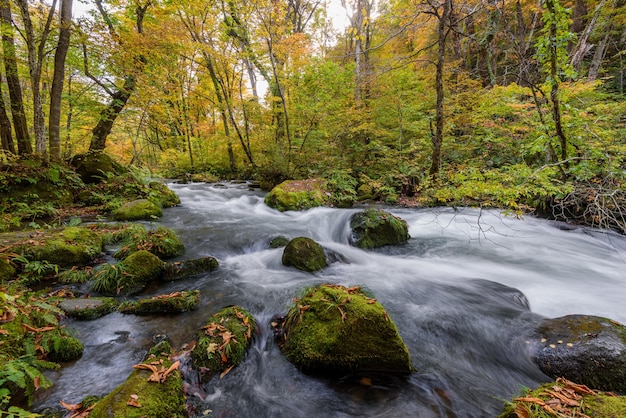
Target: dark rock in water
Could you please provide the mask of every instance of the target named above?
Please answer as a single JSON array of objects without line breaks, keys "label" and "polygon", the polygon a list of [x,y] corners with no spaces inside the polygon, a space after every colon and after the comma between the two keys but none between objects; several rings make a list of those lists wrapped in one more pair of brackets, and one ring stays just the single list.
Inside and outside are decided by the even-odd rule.
[{"label": "dark rock in water", "polygon": [[272,238],[269,243],[269,247],[275,249],[285,247],[289,242],[289,238],[282,236],[278,236],[273,238]]},{"label": "dark rock in water", "polygon": [[302,271],[313,272],[317,271],[327,266],[326,258],[323,247],[312,239],[305,237],[298,237],[290,241],[286,246],[283,253],[282,260],[283,265],[288,266],[292,266]]},{"label": "dark rock in water", "polygon": [[121,175],[128,171],[121,165],[117,162],[109,155],[100,151],[92,151],[84,154],[78,154],[72,157],[70,161],[70,164],[85,183],[99,183],[107,179],[108,175]]},{"label": "dark rock in water", "polygon": [[408,233],[408,225],[405,221],[389,213],[379,209],[373,208],[369,208],[361,212],[352,215],[350,222],[350,226],[352,230],[351,244],[357,247],[364,248],[375,248],[390,245],[398,244],[406,242],[410,237]]},{"label": "dark rock in water", "polygon": [[166,263],[165,267],[164,267],[162,279],[165,280],[178,280],[194,275],[212,271],[218,267],[218,261],[213,257],[208,256],[203,258],[180,261]]},{"label": "dark rock in water", "polygon": [[333,375],[365,372],[407,374],[413,372],[408,349],[401,338],[395,325],[381,304],[371,295],[367,294],[358,287],[346,288],[339,285],[326,284],[309,290],[291,307],[282,324],[276,324],[275,333],[287,359],[297,367],[306,372],[325,375]]},{"label": "dark rock in water", "polygon": [[560,377],[600,390],[626,393],[626,327],[612,320],[595,316],[575,315],[571,315],[558,318],[544,320],[538,329],[535,343],[537,347],[535,354],[535,361],[544,373],[553,378]]},{"label": "dark rock in water", "polygon": [[100,298],[84,298],[66,299],[59,302],[58,307],[64,311],[67,316],[79,319],[95,319],[103,316],[116,310],[119,303],[116,299],[108,297],[104,297]]}]

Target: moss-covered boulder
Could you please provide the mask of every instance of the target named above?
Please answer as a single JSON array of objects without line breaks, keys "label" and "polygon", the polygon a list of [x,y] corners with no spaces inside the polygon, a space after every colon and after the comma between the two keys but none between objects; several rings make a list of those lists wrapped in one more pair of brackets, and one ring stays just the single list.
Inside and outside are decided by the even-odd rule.
[{"label": "moss-covered boulder", "polygon": [[283,236],[277,236],[273,238],[272,238],[269,243],[269,248],[275,249],[284,247],[288,244],[290,240],[287,237]]},{"label": "moss-covered boulder", "polygon": [[147,199],[138,199],[133,201],[124,203],[124,204],[113,212],[113,218],[118,221],[150,220],[162,217],[162,211],[161,207]]},{"label": "moss-covered boulder", "polygon": [[385,211],[374,208],[367,208],[369,209],[353,214],[350,220],[350,227],[352,230],[351,244],[357,247],[369,249],[381,247],[387,245],[392,245],[406,242],[410,237],[408,231],[408,225],[405,221]]},{"label": "moss-covered boulder", "polygon": [[148,198],[149,200],[163,208],[167,208],[175,206],[181,204],[180,199],[176,193],[172,191],[168,186],[160,182],[154,181],[149,183],[150,192]]},{"label": "moss-covered boulder", "polygon": [[535,361],[543,372],[553,378],[562,377],[600,390],[626,393],[626,327],[612,320],[595,316],[577,315],[571,315],[558,318],[544,320],[537,330],[533,343],[536,348],[534,355]]},{"label": "moss-covered boulder", "polygon": [[128,227],[118,231],[117,236],[122,242],[122,246],[114,255],[115,258],[122,259],[135,252],[141,250],[147,250],[162,259],[167,259],[180,255],[184,252],[185,247],[176,233],[171,229],[160,226],[151,231],[147,231],[143,225],[133,224]]},{"label": "moss-covered boulder", "polygon": [[101,254],[103,249],[103,242],[101,237],[95,232],[88,228],[80,227],[68,227],[61,230],[51,230],[38,233],[30,236],[12,248],[12,251],[25,257],[30,260],[41,261],[47,261],[62,267],[70,267],[88,264]]},{"label": "moss-covered boulder", "polygon": [[325,205],[329,203],[329,194],[326,190],[326,184],[324,180],[320,179],[309,179],[307,180],[288,180],[281,183],[274,187],[265,197],[265,204],[280,211],[297,210],[304,210],[319,206]]},{"label": "moss-covered boulder", "polygon": [[197,274],[209,272],[217,268],[218,266],[218,261],[213,257],[208,256],[197,259],[186,260],[166,263],[163,273],[162,279],[167,281],[172,280],[178,280]]},{"label": "moss-covered boulder", "polygon": [[363,292],[360,287],[347,288],[338,285],[326,284],[309,290],[291,307],[277,333],[279,342],[287,359],[303,371],[316,374],[331,375],[366,372],[373,372],[407,374],[413,370],[408,349],[401,338],[395,325],[383,307],[374,297]]},{"label": "moss-covered boulder", "polygon": [[115,298],[107,297],[100,298],[96,297],[94,298],[78,298],[66,299],[59,302],[57,306],[64,311],[67,316],[74,318],[88,320],[96,319],[106,315],[116,310],[119,304],[119,303]]},{"label": "moss-covered boulder", "polygon": [[292,266],[302,271],[313,272],[317,271],[327,266],[326,257],[323,247],[312,239],[305,237],[298,237],[291,240],[285,247],[283,252],[282,261],[283,265],[288,266]]},{"label": "moss-covered boulder", "polygon": [[182,375],[178,368],[179,363],[172,361],[171,347],[167,341],[163,341],[151,349],[146,359],[141,363],[134,366],[135,370],[130,375],[127,380],[98,402],[88,416],[92,418],[124,417],[129,418],[152,417],[165,417],[174,418],[187,417],[186,404],[183,388]]},{"label": "moss-covered boulder", "polygon": [[0,253],[0,282],[11,280],[16,274],[16,270],[11,263],[6,255]]},{"label": "moss-covered boulder", "polygon": [[612,393],[604,393],[574,382],[559,377],[555,382],[547,383],[533,390],[528,390],[507,404],[503,412],[498,418],[519,418],[578,417],[618,418],[626,416],[626,397],[616,395]]},{"label": "moss-covered boulder", "polygon": [[195,368],[203,370],[205,380],[213,376],[241,363],[250,344],[256,329],[255,321],[251,314],[239,306],[231,306],[223,309],[208,319],[206,323],[198,333],[195,347],[192,353],[192,361]]},{"label": "moss-covered boulder", "polygon": [[132,254],[117,264],[105,264],[98,267],[90,284],[91,290],[106,295],[129,294],[135,293],[141,290],[151,281],[159,280],[162,275],[164,263],[160,258],[145,250],[141,250]]},{"label": "moss-covered boulder", "polygon": [[197,289],[193,291],[188,291],[176,292],[169,294],[155,296],[148,298],[141,299],[137,301],[128,301],[121,304],[118,309],[121,313],[139,315],[148,314],[181,313],[197,309],[200,301],[200,293]]},{"label": "moss-covered boulder", "polygon": [[48,360],[55,362],[61,362],[74,361],[81,357],[84,349],[82,342],[76,338],[70,335],[54,335],[49,345],[50,346],[50,350],[47,355]]},{"label": "moss-covered boulder", "polygon": [[127,170],[120,164],[113,159],[110,155],[100,151],[91,151],[86,153],[73,156],[70,160],[70,164],[83,181],[88,184],[93,183],[99,183],[111,176],[124,174]]}]

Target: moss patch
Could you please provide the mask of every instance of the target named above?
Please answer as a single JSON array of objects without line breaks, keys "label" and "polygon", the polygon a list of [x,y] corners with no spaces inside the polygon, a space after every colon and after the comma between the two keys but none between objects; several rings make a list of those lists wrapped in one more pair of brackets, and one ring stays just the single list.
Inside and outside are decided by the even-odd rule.
[{"label": "moss patch", "polygon": [[164,262],[153,254],[145,250],[140,250],[132,254],[117,264],[107,264],[100,266],[96,272],[90,285],[91,289],[99,293],[112,295],[119,294],[127,294],[134,293],[142,289],[150,282],[161,278],[163,270]]},{"label": "moss patch", "polygon": [[150,189],[148,199],[159,206],[163,208],[168,208],[180,204],[180,198],[170,189],[164,184],[156,181],[152,181],[148,185]]},{"label": "moss patch", "polygon": [[12,265],[8,259],[8,256],[0,254],[0,282],[11,280],[16,274],[16,269]]},{"label": "moss patch", "polygon": [[171,362],[171,348],[168,343],[164,342],[159,344],[150,351],[148,358],[136,367],[127,380],[100,401],[88,415],[92,418],[126,417],[130,418],[151,417],[187,417],[185,398],[183,393],[182,376],[178,368],[178,364]]},{"label": "moss patch", "polygon": [[251,342],[256,326],[252,315],[239,306],[232,306],[223,309],[208,319],[206,323],[198,333],[195,347],[192,353],[192,360],[195,367],[205,370],[205,379],[240,364]]},{"label": "moss patch", "polygon": [[99,183],[112,176],[123,174],[127,171],[123,166],[115,161],[110,155],[100,151],[91,151],[86,153],[73,156],[70,161],[70,164],[85,183]]},{"label": "moss patch", "polygon": [[527,391],[519,397],[508,403],[499,418],[517,418],[521,417],[534,418],[569,417],[580,417],[617,418],[626,416],[626,398],[622,396],[616,396],[611,393],[603,393],[564,379],[557,379],[557,381],[545,384],[532,391]]},{"label": "moss patch", "polygon": [[290,241],[286,246],[283,253],[282,260],[283,265],[288,266],[292,266],[300,270],[311,272],[317,271],[327,266],[325,253],[323,247],[312,239],[305,237],[298,237]]},{"label": "moss patch", "polygon": [[410,237],[408,233],[408,225],[405,221],[387,212],[374,208],[369,208],[361,212],[355,214],[351,217],[350,224],[353,234],[351,242],[353,245],[362,248],[374,248],[406,242]]},{"label": "moss patch", "polygon": [[396,327],[380,303],[357,287],[347,288],[337,285],[326,284],[309,290],[290,308],[283,325],[283,350],[288,360],[304,371],[323,374],[342,374],[366,371],[408,373],[412,371],[408,349],[402,340]]},{"label": "moss patch", "polygon": [[138,199],[133,201],[124,203],[124,204],[113,212],[113,218],[118,221],[149,220],[162,217],[162,211],[161,207],[147,199]]},{"label": "moss patch", "polygon": [[123,247],[114,254],[114,258],[122,259],[135,252],[141,250],[146,250],[163,259],[175,257],[183,253],[185,249],[184,245],[173,230],[160,226],[152,231],[148,231],[141,225],[133,224],[114,233],[111,239],[112,242],[121,240]]},{"label": "moss patch", "polygon": [[123,303],[119,307],[119,312],[130,314],[139,314],[176,313],[186,312],[197,309],[200,301],[200,292],[197,290],[191,291],[176,292],[169,294],[156,296],[149,298],[141,299],[137,301],[131,301]]},{"label": "moss patch", "polygon": [[84,349],[82,342],[73,336],[65,335],[58,336],[52,336],[50,344],[50,350],[48,353],[48,358],[50,361],[59,362],[73,361],[81,357]]},{"label": "moss patch", "polygon": [[324,180],[320,179],[310,179],[306,180],[287,180],[276,186],[265,196],[265,204],[280,211],[295,210],[303,210],[328,204],[329,200],[329,196],[325,189],[326,184]]}]

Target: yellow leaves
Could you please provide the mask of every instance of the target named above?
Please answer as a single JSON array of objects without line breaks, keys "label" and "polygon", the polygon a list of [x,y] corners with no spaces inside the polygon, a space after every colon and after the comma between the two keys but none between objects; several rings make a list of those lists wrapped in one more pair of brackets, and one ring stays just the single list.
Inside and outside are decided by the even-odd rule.
[{"label": "yellow leaves", "polygon": [[153,373],[148,378],[149,382],[163,383],[171,373],[172,373],[180,366],[180,361],[177,361],[168,368],[166,370],[163,364],[163,360],[162,360],[148,364],[144,363],[138,364],[133,366],[133,368],[141,370],[147,370]]}]

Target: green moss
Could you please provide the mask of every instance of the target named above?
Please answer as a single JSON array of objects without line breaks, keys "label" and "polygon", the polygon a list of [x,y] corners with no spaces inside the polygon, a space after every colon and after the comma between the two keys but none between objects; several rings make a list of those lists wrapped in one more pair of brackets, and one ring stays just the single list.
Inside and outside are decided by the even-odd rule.
[{"label": "green moss", "polygon": [[329,374],[339,374],[363,371],[410,373],[412,369],[408,349],[402,340],[396,327],[380,303],[365,293],[358,287],[350,288],[327,284],[311,289],[289,309],[283,328],[285,337],[283,349],[287,359],[299,368],[307,372]]},{"label": "green moss", "polygon": [[7,255],[0,254],[0,283],[4,281],[8,281],[12,279],[16,274],[16,270],[10,262]]},{"label": "green moss", "polygon": [[299,237],[290,241],[286,246],[283,253],[282,260],[283,265],[288,266],[292,266],[300,270],[311,272],[317,271],[327,266],[325,253],[323,247],[312,239],[305,237]]},{"label": "green moss", "polygon": [[150,193],[149,191],[148,199],[159,206],[163,208],[168,208],[180,204],[180,198],[170,189],[165,184],[155,181],[149,183]]},{"label": "green moss", "polygon": [[224,371],[230,367],[240,364],[250,344],[256,327],[254,318],[249,313],[239,306],[232,306],[223,309],[208,319],[205,326],[198,332],[196,345],[192,353],[192,360],[195,368],[202,368],[206,371],[205,378]]},{"label": "green moss", "polygon": [[265,197],[265,204],[280,211],[295,210],[304,210],[319,206],[322,206],[328,203],[328,195],[325,190],[325,182],[320,179],[310,179],[308,180],[288,180],[274,187]]},{"label": "green moss", "polygon": [[279,236],[272,238],[269,243],[269,247],[275,249],[284,247],[288,244],[290,240],[286,237],[282,236]]},{"label": "green moss", "polygon": [[152,231],[147,231],[142,225],[137,226],[133,226],[118,232],[118,239],[122,238],[123,247],[114,254],[115,258],[122,259],[134,252],[141,250],[146,250],[163,259],[175,257],[183,253],[185,249],[184,245],[173,230],[160,226]]},{"label": "green moss", "polygon": [[215,269],[219,266],[217,259],[213,257],[208,256],[197,259],[186,260],[182,261],[170,262],[165,265],[163,273],[163,280],[176,280],[191,276],[191,275],[209,272]]},{"label": "green moss", "polygon": [[369,208],[361,212],[355,214],[351,217],[350,224],[353,234],[352,241],[353,245],[362,248],[374,248],[406,242],[410,237],[408,233],[408,225],[405,221],[387,212],[374,208]]},{"label": "green moss", "polygon": [[161,207],[146,199],[138,199],[133,201],[125,203],[119,208],[113,212],[113,218],[118,221],[148,220],[161,217],[162,213]]},{"label": "green moss", "polygon": [[[555,382],[546,383],[533,390],[525,390],[520,397],[516,398],[511,402],[507,402],[503,412],[497,418],[516,418],[523,416],[530,418],[551,418],[557,416],[553,411],[564,417],[582,416],[601,418],[620,418],[626,416],[626,397],[593,390],[563,379],[559,379]],[[555,392],[568,399],[575,401],[568,405],[563,402],[557,402],[558,398],[554,396]],[[552,410],[550,411],[541,405],[536,400],[547,403]]]},{"label": "green moss", "polygon": [[81,341],[72,336],[66,335],[52,337],[51,348],[48,354],[48,359],[55,362],[63,362],[76,360],[82,355],[84,347]]},{"label": "green moss", "polygon": [[110,177],[122,174],[127,171],[109,155],[101,151],[91,151],[84,154],[78,154],[72,157],[70,161],[70,164],[85,183],[99,183],[104,181]]},{"label": "green moss", "polygon": [[176,313],[186,312],[197,309],[200,301],[200,291],[189,291],[177,292],[170,294],[156,296],[149,298],[125,302],[119,306],[119,311],[128,314],[139,314]]},{"label": "green moss", "polygon": [[[147,381],[153,372],[148,370],[135,368],[127,380],[98,402],[94,409],[90,412],[89,417],[96,418],[124,417],[129,418],[152,417],[167,417],[172,418],[187,417],[186,404],[183,391],[182,376],[178,369],[173,370],[162,382]],[[155,366],[158,370],[166,371],[173,363],[170,357],[169,344],[160,342],[156,347],[152,349],[143,364]],[[128,404],[130,400],[135,400],[139,406],[133,406]]]},{"label": "green moss", "polygon": [[132,254],[117,264],[106,264],[101,266],[96,272],[90,286],[92,290],[104,294],[128,294],[136,292],[144,288],[148,282],[160,279],[162,275],[164,265],[163,261],[153,254],[145,250],[140,250]]}]

